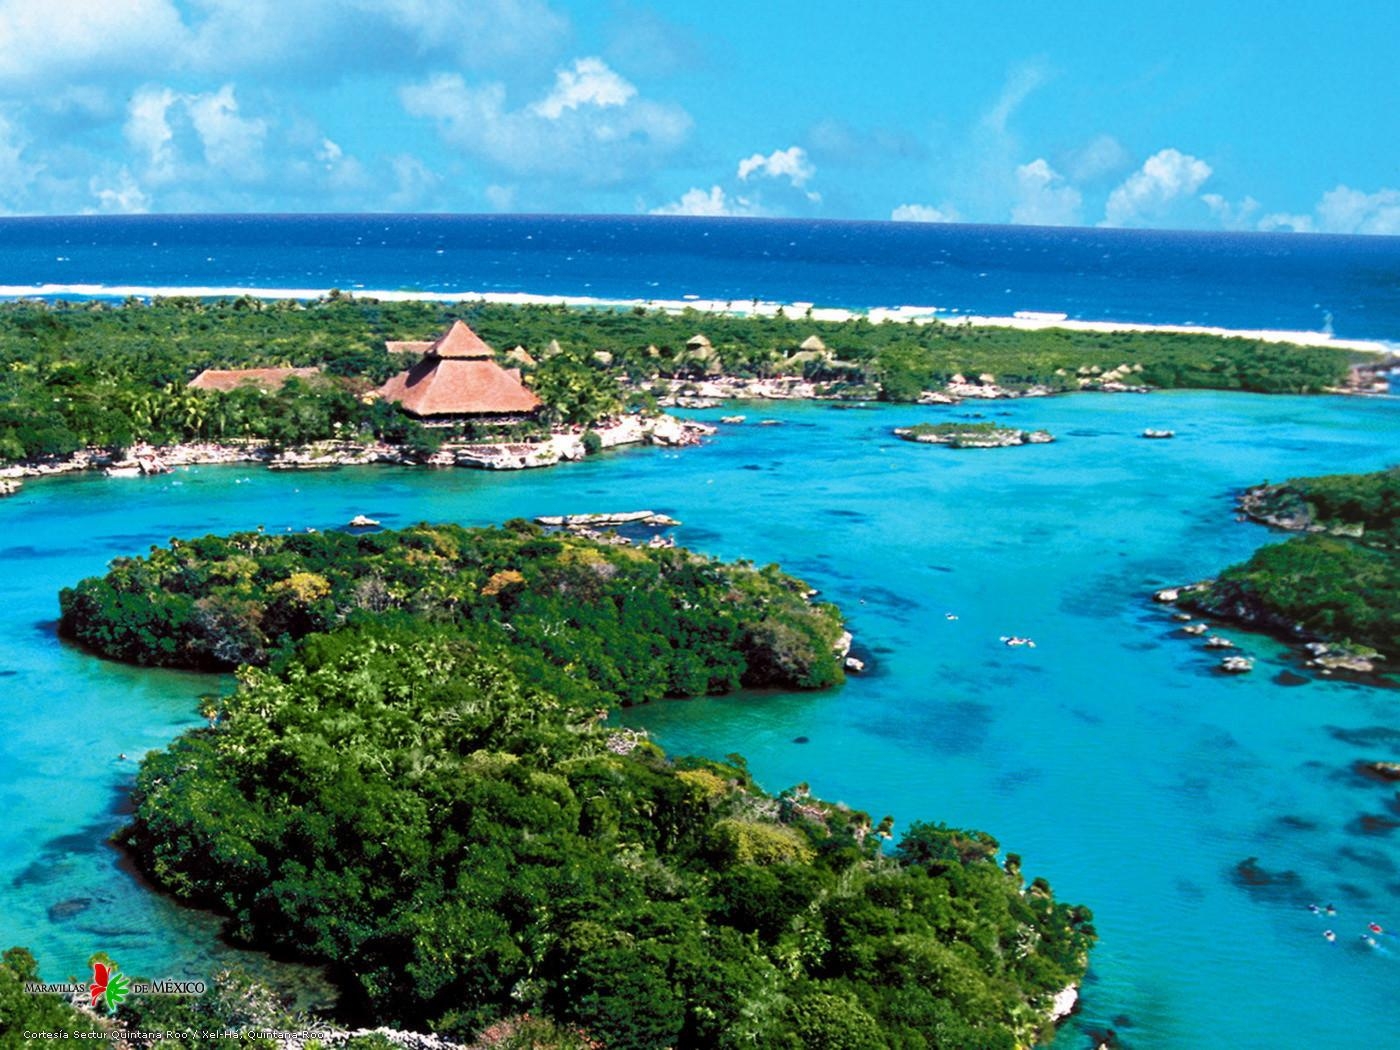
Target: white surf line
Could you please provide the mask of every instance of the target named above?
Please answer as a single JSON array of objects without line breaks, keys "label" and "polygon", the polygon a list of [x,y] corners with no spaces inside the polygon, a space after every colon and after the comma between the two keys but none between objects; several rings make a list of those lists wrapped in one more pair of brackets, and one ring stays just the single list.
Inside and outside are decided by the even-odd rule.
[{"label": "white surf line", "polygon": [[1023,330],[1060,329],[1101,333],[1156,332],[1241,338],[1287,344],[1344,349],[1384,355],[1400,351],[1400,341],[1339,339],[1324,332],[1231,328],[1174,324],[1075,320],[1052,314],[1026,312],[1010,317],[965,314],[930,306],[906,305],[859,310],[816,306],[810,302],[781,303],[762,300],[600,298],[591,296],[507,292],[395,290],[353,287],[348,289],[281,288],[206,285],[189,286],[107,285],[86,283],[0,286],[0,299],[63,297],[114,298],[235,298],[246,295],[257,299],[310,301],[325,298],[337,290],[343,295],[392,302],[424,301],[450,303],[484,303],[508,305],[563,305],[568,307],[618,310],[639,307],[678,315],[689,309],[698,313],[744,317],[785,315],[792,318],[841,323],[861,316],[873,323],[943,324],[1009,328]]}]

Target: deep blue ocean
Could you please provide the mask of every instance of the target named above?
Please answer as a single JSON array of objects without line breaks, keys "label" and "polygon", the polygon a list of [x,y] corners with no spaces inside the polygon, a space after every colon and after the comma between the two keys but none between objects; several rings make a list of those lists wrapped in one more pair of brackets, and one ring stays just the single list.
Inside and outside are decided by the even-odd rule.
[{"label": "deep blue ocean", "polygon": [[[838,411],[827,404],[761,404],[691,413],[712,421],[736,411],[783,426],[727,426],[699,449],[625,449],[545,471],[495,473],[364,468],[300,475],[232,467],[192,468],[154,479],[75,476],[33,481],[0,504],[0,943],[29,945],[51,980],[79,973],[96,950],[145,977],[204,977],[234,961],[314,991],[316,975],[225,946],[211,917],[176,907],[144,886],[104,840],[123,821],[136,758],[199,721],[196,698],[232,679],[121,667],[62,644],[54,634],[58,588],[170,538],[262,526],[277,531],[335,527],[363,512],[394,526],[424,520],[485,524],[511,517],[648,507],[680,518],[679,541],[715,555],[780,562],[843,607],[871,671],[826,694],[768,694],[648,705],[622,715],[675,753],[745,754],[759,782],[773,791],[806,780],[817,794],[898,820],[930,819],[989,830],[1064,899],[1092,906],[1101,935],[1079,1014],[1061,1030],[1056,1050],[1087,1048],[1110,1027],[1129,1049],[1400,1047],[1400,938],[1359,939],[1369,921],[1400,931],[1400,793],[1356,772],[1357,762],[1400,758],[1400,690],[1318,676],[1274,640],[1226,630],[1258,662],[1252,675],[1229,676],[1149,598],[1155,588],[1204,577],[1280,536],[1234,518],[1233,497],[1244,485],[1301,474],[1377,469],[1400,459],[1400,400],[1173,392]],[[731,295],[842,306],[925,304],[970,311],[1059,310],[1084,318],[1315,329],[1329,310],[1338,335],[1400,341],[1400,240],[653,219],[252,218],[0,220],[0,284],[196,287],[488,290],[630,298]],[[1053,445],[964,453],[892,440],[892,426],[980,414],[1056,434]],[[1145,426],[1175,429],[1174,441],[1142,441]],[[1007,649],[1000,636],[1030,635],[1037,648]],[[1329,901],[1338,915],[1320,919],[1306,905]]]},{"label": "deep blue ocean", "polygon": [[218,286],[311,290],[415,290],[429,293],[508,292],[628,299],[768,300],[850,308],[911,305],[1002,317],[1016,311],[1058,311],[1078,319],[1317,331],[1328,325],[1341,337],[1400,339],[1400,237],[1178,232],[964,225],[661,217],[385,216],[183,216],[28,218],[0,220],[0,285],[12,291],[52,284],[170,288]]}]

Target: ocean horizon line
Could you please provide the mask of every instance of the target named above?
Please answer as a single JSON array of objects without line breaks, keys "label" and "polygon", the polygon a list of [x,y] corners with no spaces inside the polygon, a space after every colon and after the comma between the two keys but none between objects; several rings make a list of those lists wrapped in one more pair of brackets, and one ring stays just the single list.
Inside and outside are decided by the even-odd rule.
[{"label": "ocean horizon line", "polygon": [[442,220],[522,222],[550,220],[701,224],[817,226],[877,226],[913,230],[945,229],[952,230],[1018,231],[1134,237],[1167,237],[1257,240],[1400,242],[1400,234],[1292,230],[1235,230],[1192,227],[1150,227],[1091,225],[1053,225],[1009,222],[917,221],[848,216],[810,217],[754,215],[686,215],[616,212],[338,212],[145,212],[118,214],[87,212],[55,214],[7,214],[0,217],[0,224],[74,221],[123,223],[176,221],[283,220],[296,221],[319,220]]}]

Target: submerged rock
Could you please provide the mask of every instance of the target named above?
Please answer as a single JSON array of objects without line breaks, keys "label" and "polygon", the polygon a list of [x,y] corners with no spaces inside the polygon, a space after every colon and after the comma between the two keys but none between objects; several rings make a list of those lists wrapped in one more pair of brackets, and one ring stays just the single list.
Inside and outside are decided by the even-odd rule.
[{"label": "submerged rock", "polygon": [[60,922],[71,918],[89,909],[94,903],[92,897],[74,897],[56,903],[47,909],[48,918],[52,922]]}]

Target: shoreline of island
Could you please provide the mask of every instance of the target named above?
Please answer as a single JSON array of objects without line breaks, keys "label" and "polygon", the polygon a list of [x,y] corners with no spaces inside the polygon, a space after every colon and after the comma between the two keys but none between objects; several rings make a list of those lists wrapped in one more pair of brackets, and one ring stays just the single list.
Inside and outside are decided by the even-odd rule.
[{"label": "shoreline of island", "polygon": [[1016,311],[1007,317],[928,305],[903,305],[854,308],[822,306],[809,301],[727,300],[686,296],[679,298],[620,298],[580,295],[466,290],[439,292],[410,289],[255,287],[232,285],[166,286],[44,283],[37,285],[0,285],[0,300],[68,298],[95,299],[148,299],[186,296],[201,299],[250,297],[270,301],[300,300],[311,301],[342,296],[391,302],[475,303],[514,306],[562,306],[574,309],[615,310],[643,308],[677,315],[689,310],[702,314],[742,317],[801,317],[815,321],[841,323],[862,318],[872,323],[940,324],[978,328],[1008,328],[1026,331],[1050,329],[1102,333],[1163,333],[1217,336],[1310,347],[1322,347],[1383,355],[1400,354],[1400,340],[1339,338],[1327,332],[1278,329],[1254,329],[1167,323],[1074,319],[1058,312]]},{"label": "shoreline of island", "polygon": [[590,434],[596,435],[598,451],[637,445],[683,447],[695,445],[718,429],[706,423],[662,414],[650,417],[626,416],[606,425],[565,427],[539,442],[446,442],[436,451],[420,459],[410,448],[377,440],[364,443],[342,440],[322,441],[280,450],[259,440],[186,442],[169,445],[143,445],[124,451],[100,448],[83,448],[69,456],[0,467],[0,497],[18,493],[23,480],[100,470],[114,477],[153,476],[188,466],[253,465],[281,471],[331,469],[346,466],[383,465],[442,469],[458,467],[491,470],[538,469],[581,460],[589,454]]}]

